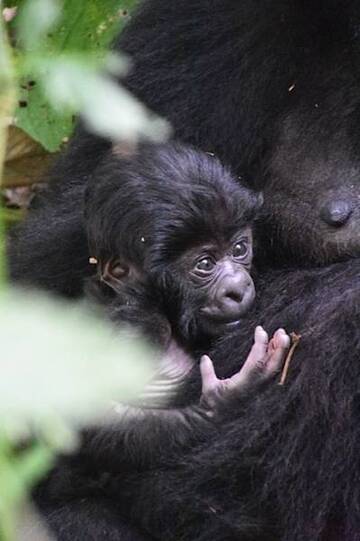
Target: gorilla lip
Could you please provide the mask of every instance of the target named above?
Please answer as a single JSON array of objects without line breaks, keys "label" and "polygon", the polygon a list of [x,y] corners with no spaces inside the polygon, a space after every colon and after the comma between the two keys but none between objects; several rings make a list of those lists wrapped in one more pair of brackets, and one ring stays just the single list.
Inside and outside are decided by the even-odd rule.
[{"label": "gorilla lip", "polygon": [[230,322],[224,324],[229,327],[233,327],[240,323],[240,321],[242,320],[238,319],[237,320]]},{"label": "gorilla lip", "polygon": [[241,320],[238,316],[237,319],[221,318],[207,316],[206,319],[209,323],[213,325],[218,326],[232,327],[240,323]]}]

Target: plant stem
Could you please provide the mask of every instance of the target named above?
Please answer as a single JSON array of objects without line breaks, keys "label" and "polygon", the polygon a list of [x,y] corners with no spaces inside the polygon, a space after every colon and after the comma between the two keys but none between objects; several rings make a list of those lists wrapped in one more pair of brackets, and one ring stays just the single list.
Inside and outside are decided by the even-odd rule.
[{"label": "plant stem", "polygon": [[[16,89],[15,78],[12,64],[10,48],[8,41],[2,14],[3,10],[3,2],[0,0],[0,188],[2,181],[5,157],[7,138],[7,130],[9,123],[9,119],[11,118],[15,104]],[[0,209],[0,288],[3,289],[6,281],[5,239],[5,231],[1,206]]]}]

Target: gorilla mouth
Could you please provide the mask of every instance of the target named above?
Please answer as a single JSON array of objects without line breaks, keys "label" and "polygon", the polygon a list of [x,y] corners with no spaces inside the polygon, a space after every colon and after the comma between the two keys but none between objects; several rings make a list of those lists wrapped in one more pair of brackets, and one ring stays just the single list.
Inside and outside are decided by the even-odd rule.
[{"label": "gorilla mouth", "polygon": [[211,318],[207,317],[202,319],[202,328],[204,332],[214,337],[218,337],[228,333],[232,331],[237,328],[241,321],[238,317],[230,321],[227,319]]},{"label": "gorilla mouth", "polygon": [[217,325],[233,325],[239,322],[241,318],[249,311],[250,305],[244,302],[238,306],[236,310],[232,310],[231,312],[227,314],[220,310],[216,309],[203,308],[201,312],[202,312],[202,317],[212,324]]},{"label": "gorilla mouth", "polygon": [[230,328],[237,326],[240,322],[242,320],[238,319],[224,324],[226,327],[232,327]]}]

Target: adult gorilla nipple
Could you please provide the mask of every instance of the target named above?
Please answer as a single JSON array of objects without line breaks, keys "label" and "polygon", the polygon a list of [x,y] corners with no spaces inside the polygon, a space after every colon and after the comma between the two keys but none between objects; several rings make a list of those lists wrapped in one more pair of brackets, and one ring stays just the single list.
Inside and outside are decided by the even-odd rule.
[{"label": "adult gorilla nipple", "polygon": [[351,215],[353,210],[353,206],[350,202],[343,200],[335,200],[331,201],[323,206],[320,211],[320,216],[322,220],[326,223],[331,226],[338,227],[345,225],[348,221]]}]

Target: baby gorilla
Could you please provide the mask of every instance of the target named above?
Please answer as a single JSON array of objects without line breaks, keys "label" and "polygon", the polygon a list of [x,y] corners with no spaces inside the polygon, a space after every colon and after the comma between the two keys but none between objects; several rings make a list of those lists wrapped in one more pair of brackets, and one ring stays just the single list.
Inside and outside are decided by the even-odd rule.
[{"label": "baby gorilla", "polygon": [[158,371],[136,403],[128,405],[115,404],[103,424],[83,432],[81,448],[74,456],[60,458],[55,468],[33,495],[55,537],[62,541],[85,539],[128,539],[139,541],[145,539],[138,530],[142,523],[137,515],[135,527],[132,523],[138,502],[146,500],[146,509],[153,504],[139,489],[139,479],[177,462],[195,445],[207,442],[221,426],[228,409],[240,408],[251,392],[259,390],[280,368],[290,338],[280,328],[269,343],[265,330],[257,326],[253,348],[238,372],[227,379],[217,379],[211,359],[205,355],[214,340],[241,324],[241,318],[250,308],[255,296],[254,286],[250,273],[252,258],[252,242],[251,225],[260,203],[256,195],[238,184],[217,159],[178,144],[142,145],[135,152],[113,151],[95,171],[86,195],[85,214],[92,263],[97,263],[97,272],[88,287],[88,292],[98,300],[115,323],[135,325],[160,347]]},{"label": "baby gorilla", "polygon": [[[289,344],[289,337],[280,328],[269,343],[265,330],[258,326],[255,331],[255,342],[248,357],[239,372],[227,379],[218,380],[210,357],[200,354],[209,350],[213,340],[240,324],[241,317],[250,309],[255,297],[255,289],[250,273],[252,258],[252,222],[261,203],[259,196],[238,184],[216,158],[179,144],[143,145],[134,152],[116,148],[96,170],[87,192],[85,212],[91,260],[97,264],[97,276],[93,278],[88,292],[102,302],[114,322],[135,325],[161,347],[162,352],[158,370],[135,406],[116,405],[112,429],[107,425],[90,438],[87,445],[106,462],[114,460],[118,465],[131,455],[138,442],[137,460],[143,464],[152,463],[169,450],[198,440],[208,428],[209,419],[221,415],[222,406],[228,404],[232,397],[245,396],[254,385],[261,385],[278,371]],[[125,439],[132,442],[131,449],[126,449]],[[198,363],[200,356],[201,392]]]}]

